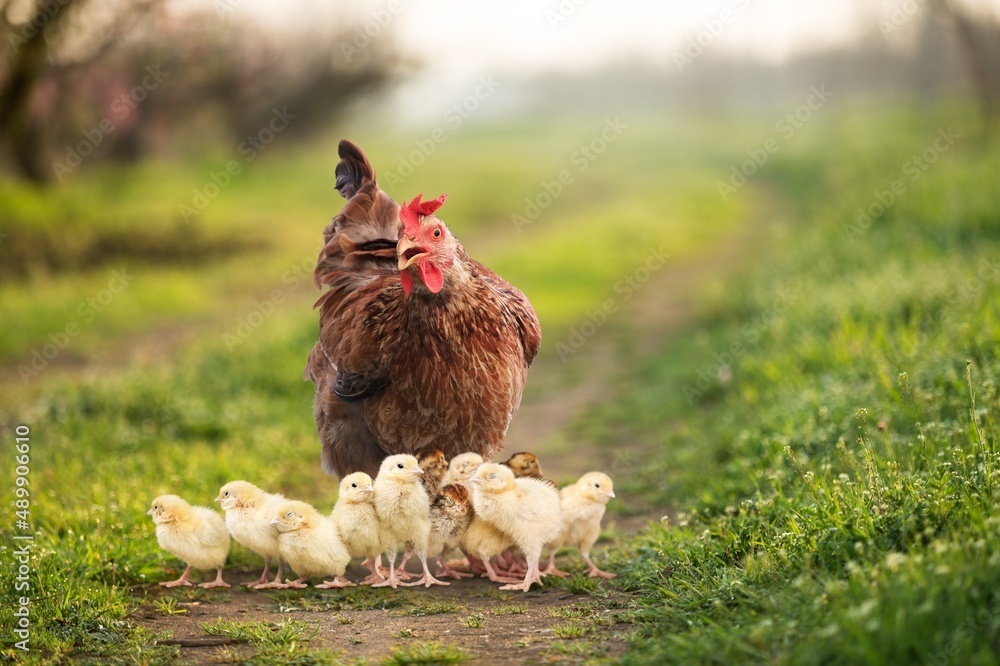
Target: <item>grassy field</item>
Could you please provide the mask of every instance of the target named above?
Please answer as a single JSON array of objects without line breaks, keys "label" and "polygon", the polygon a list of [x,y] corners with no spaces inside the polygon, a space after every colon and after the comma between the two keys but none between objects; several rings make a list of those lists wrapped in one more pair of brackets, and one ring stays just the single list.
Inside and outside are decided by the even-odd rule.
[{"label": "grassy field", "polygon": [[[690,286],[699,305],[692,319],[651,348],[623,348],[605,394],[563,434],[583,451],[617,451],[613,473],[633,514],[658,505],[675,509],[607,552],[608,565],[624,574],[609,587],[582,586],[577,590],[638,602],[612,620],[573,616],[556,639],[563,659],[599,654],[600,632],[614,630],[631,640],[626,663],[991,663],[1000,645],[996,505],[1000,289],[1000,151],[975,137],[973,117],[960,107],[921,117],[867,108],[827,109],[788,141],[746,185],[723,202],[716,186],[767,136],[771,121],[623,118],[628,127],[583,169],[577,149],[600,135],[605,120],[465,128],[438,148],[412,176],[388,188],[394,196],[450,194],[442,215],[471,251],[523,289],[535,304],[547,335],[539,368],[559,367],[557,345],[659,246],[675,261],[697,262],[727,237],[753,230],[739,273]],[[13,212],[4,241],[35,247],[36,255],[5,281],[0,336],[2,423],[11,442],[14,424],[30,425],[30,515],[35,538],[30,564],[32,661],[56,663],[69,657],[125,663],[170,663],[178,649],[149,646],[153,637],[135,621],[131,586],[166,579],[165,565],[178,566],[158,549],[145,511],[152,496],[171,491],[205,504],[228,479],[245,478],[324,507],[336,492],[319,468],[309,386],[299,376],[316,331],[311,271],[321,229],[341,204],[332,187],[335,139],[308,148],[275,146],[188,223],[178,211],[229,157],[212,154],[195,164],[146,166],[124,173],[85,173],[58,192],[42,194],[12,183],[0,186],[0,205]],[[283,663],[292,644],[303,663],[336,663],[342,656],[301,646],[308,629],[294,625],[270,633],[215,623],[214,632],[242,632],[264,662]],[[357,134],[380,174],[397,171],[413,138]],[[7,584],[0,594],[3,656],[20,656],[11,639],[18,592]],[[527,226],[515,224],[564,169],[573,179]],[[388,664],[465,658],[445,645],[385,656]],[[13,531],[4,526],[2,577],[15,580]],[[229,567],[256,567],[255,557],[236,547]],[[628,310],[620,328],[642,328],[642,314]],[[0,494],[8,507],[15,501],[12,475]],[[857,218],[890,195],[884,214]],[[933,143],[948,126],[960,136],[949,143]],[[925,169],[910,160],[933,149]]]}]

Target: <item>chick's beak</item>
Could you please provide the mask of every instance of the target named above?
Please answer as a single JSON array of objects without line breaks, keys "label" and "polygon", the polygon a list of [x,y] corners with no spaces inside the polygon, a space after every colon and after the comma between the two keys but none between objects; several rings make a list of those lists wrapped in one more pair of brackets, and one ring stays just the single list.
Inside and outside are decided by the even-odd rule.
[{"label": "chick's beak", "polygon": [[281,522],[280,518],[276,517],[272,518],[269,522],[270,525],[276,525],[280,523]]},{"label": "chick's beak", "polygon": [[418,466],[411,469],[410,473],[414,475],[422,475],[424,472],[424,470]]},{"label": "chick's beak", "polygon": [[397,245],[398,265],[400,271],[404,270],[427,254],[427,250],[404,235],[399,241]]},{"label": "chick's beak", "polygon": [[151,507],[146,513],[146,515],[151,516],[154,514],[154,511]]},{"label": "chick's beak", "polygon": [[482,482],[482,479],[478,477],[471,477],[469,480],[470,483],[478,484]]},{"label": "chick's beak", "polygon": [[223,499],[223,498],[221,495],[216,497],[214,501],[218,503],[221,503]]},{"label": "chick's beak", "polygon": [[373,493],[374,491],[374,487],[370,485],[360,489],[362,491],[360,492],[369,493]]},{"label": "chick's beak", "polygon": [[606,491],[605,495],[606,494],[609,498],[615,498],[616,496],[614,492],[612,491]]}]

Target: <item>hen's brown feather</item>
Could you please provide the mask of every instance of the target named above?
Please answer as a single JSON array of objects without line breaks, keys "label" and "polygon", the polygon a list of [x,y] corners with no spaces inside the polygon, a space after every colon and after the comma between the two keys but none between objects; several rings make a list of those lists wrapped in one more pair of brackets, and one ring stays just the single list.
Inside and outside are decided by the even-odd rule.
[{"label": "hen's brown feather", "polygon": [[[304,375],[316,385],[315,417],[323,449],[324,468],[341,476],[358,470],[375,475],[382,457],[397,453],[414,453],[428,447],[441,449],[448,458],[470,450],[489,458],[502,447],[505,432],[520,403],[528,368],[539,348],[542,332],[528,298],[492,271],[475,261],[459,246],[440,294],[416,289],[407,297],[400,282],[395,245],[400,236],[399,206],[377,187],[374,173],[360,149],[348,142],[341,142],[338,190],[354,194],[324,232],[326,243],[318,259],[314,278],[330,287],[316,303],[320,311],[320,333]],[[344,402],[356,395],[364,396],[356,402]],[[348,397],[343,387],[349,386],[355,393]]]}]

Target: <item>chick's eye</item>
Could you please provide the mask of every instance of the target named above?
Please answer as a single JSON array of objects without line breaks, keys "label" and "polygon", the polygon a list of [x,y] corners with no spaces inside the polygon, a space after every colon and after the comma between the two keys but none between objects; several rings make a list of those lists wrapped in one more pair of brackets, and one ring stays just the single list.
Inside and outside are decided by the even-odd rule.
[{"label": "chick's eye", "polygon": [[356,483],[352,483],[352,488],[357,488],[357,484]]},{"label": "chick's eye", "polygon": [[490,473],[487,478],[492,480],[497,478],[497,474],[495,473]]},{"label": "chick's eye", "polygon": [[601,486],[600,483],[595,483],[595,487],[598,488],[602,487]]},{"label": "chick's eye", "polygon": [[289,512],[285,514],[285,517],[290,518],[293,516],[293,512]]},{"label": "chick's eye", "polygon": [[402,463],[400,463],[396,466],[400,469],[404,469],[404,464]]},{"label": "chick's eye", "polygon": [[228,492],[227,490],[224,494],[225,497],[228,497],[230,494],[229,490]]}]

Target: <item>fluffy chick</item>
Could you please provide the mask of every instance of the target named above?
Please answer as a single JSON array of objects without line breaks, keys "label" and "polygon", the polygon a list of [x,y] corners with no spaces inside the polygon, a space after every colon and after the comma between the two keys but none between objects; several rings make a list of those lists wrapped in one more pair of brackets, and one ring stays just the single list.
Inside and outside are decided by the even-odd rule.
[{"label": "fluffy chick", "polygon": [[339,495],[331,516],[351,557],[364,557],[369,564],[370,574],[361,584],[368,584],[384,580],[377,565],[381,552],[381,543],[379,521],[374,502],[374,489],[371,477],[362,471],[346,475],[340,483]]},{"label": "fluffy chick", "polygon": [[444,477],[443,484],[465,484],[470,479],[477,469],[484,461],[481,455],[473,452],[466,452],[458,455],[452,458],[449,465],[448,470]]},{"label": "fluffy chick", "polygon": [[341,539],[333,520],[322,515],[312,505],[299,501],[287,501],[277,508],[277,512],[270,522],[279,531],[278,542],[280,555],[300,577],[294,581],[288,580],[280,587],[297,589],[308,587],[306,582],[309,578],[333,576],[334,580],[316,584],[317,588],[341,588],[355,585],[343,576],[350,559],[350,554]]},{"label": "fluffy chick", "polygon": [[477,516],[473,516],[470,524],[460,542],[462,548],[470,558],[470,566],[473,562],[472,557],[477,558],[476,562],[486,571],[482,574],[494,582],[503,583],[518,583],[519,579],[501,576],[491,564],[492,558],[497,556],[514,545],[513,539],[508,535],[502,532],[490,523]]},{"label": "fluffy chick", "polygon": [[544,482],[533,478],[516,478],[510,468],[495,463],[487,463],[480,466],[470,481],[473,486],[473,505],[477,516],[508,536],[523,553],[527,561],[527,570],[523,582],[506,585],[501,588],[527,591],[533,582],[540,582],[539,561],[543,547],[558,537],[562,527],[559,492]]},{"label": "fluffy chick", "polygon": [[501,463],[511,469],[514,473],[515,477],[522,478],[526,477],[540,479],[544,478],[538,458],[533,453],[527,452],[519,452],[514,454],[506,461]]},{"label": "fluffy chick", "polygon": [[428,544],[428,557],[438,557],[440,568],[438,574],[458,579],[471,576],[471,574],[459,572],[448,565],[445,559],[448,553],[458,547],[472,519],[471,502],[468,491],[463,485],[449,485],[443,487],[431,505],[430,512],[431,529]]},{"label": "fluffy chick", "polygon": [[563,519],[561,534],[552,544],[548,566],[542,573],[563,576],[570,575],[557,569],[555,565],[555,555],[558,548],[565,545],[577,547],[588,566],[589,577],[613,578],[617,575],[599,570],[590,558],[591,549],[599,537],[601,521],[605,512],[607,503],[614,497],[613,483],[609,476],[600,472],[590,472],[585,474],[574,484],[564,487],[560,492],[560,502]]},{"label": "fluffy chick", "polygon": [[160,547],[184,561],[187,567],[181,577],[174,581],[160,582],[161,587],[193,586],[189,578],[192,568],[205,569],[216,568],[216,580],[200,584],[201,588],[230,587],[222,578],[222,572],[230,547],[230,537],[223,519],[219,514],[205,507],[193,506],[177,495],[163,495],[154,499],[147,515],[151,515],[156,527],[156,535]]},{"label": "fluffy chick", "polygon": [[395,566],[399,542],[411,543],[422,565],[423,576],[410,585],[424,584],[428,587],[433,584],[449,585],[432,577],[426,561],[428,540],[430,532],[430,500],[419,478],[423,472],[414,456],[403,454],[386,457],[373,484],[375,509],[379,519],[382,549],[389,557],[389,576],[387,580],[374,583],[373,588],[388,585],[395,588],[401,583]]},{"label": "fluffy chick", "polygon": [[[256,581],[242,584],[254,589],[277,588],[283,585],[281,579],[284,565],[279,554],[277,529],[270,522],[280,505],[288,500],[283,495],[267,493],[249,482],[241,480],[230,482],[222,487],[215,501],[220,503],[226,514],[226,526],[232,536],[236,541],[264,558],[265,566],[260,578]],[[277,574],[273,582],[268,582],[271,560],[276,560],[278,564]]]},{"label": "fluffy chick", "polygon": [[443,452],[437,449],[427,449],[417,454],[418,465],[423,471],[422,481],[429,498],[433,499],[437,497],[443,484],[443,479],[448,469],[448,462]]}]

